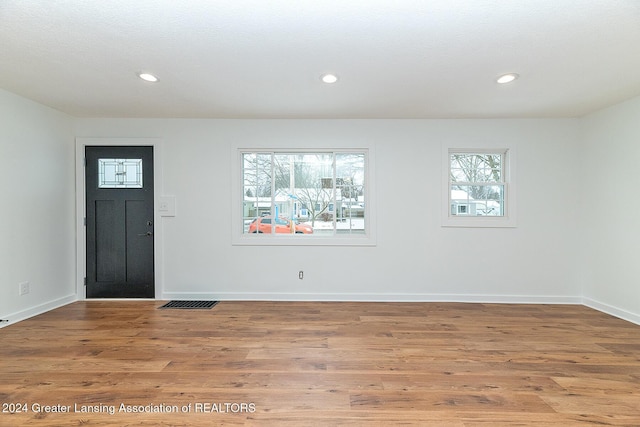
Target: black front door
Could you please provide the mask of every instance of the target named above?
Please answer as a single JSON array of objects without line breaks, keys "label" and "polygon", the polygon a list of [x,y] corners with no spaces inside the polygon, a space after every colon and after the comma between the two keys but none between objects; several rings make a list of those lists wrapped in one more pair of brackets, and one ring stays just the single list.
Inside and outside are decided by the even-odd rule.
[{"label": "black front door", "polygon": [[143,146],[87,146],[85,150],[86,164],[85,176],[86,188],[86,298],[151,298],[155,297],[154,282],[154,222],[153,157],[153,147]]}]

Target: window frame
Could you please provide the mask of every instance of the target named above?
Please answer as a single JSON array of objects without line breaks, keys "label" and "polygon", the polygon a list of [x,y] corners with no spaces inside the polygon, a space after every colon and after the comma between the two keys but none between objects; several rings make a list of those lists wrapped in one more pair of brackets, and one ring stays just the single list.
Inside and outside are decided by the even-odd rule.
[{"label": "window frame", "polygon": [[[442,145],[442,178],[441,227],[493,228],[510,227],[517,227],[516,212],[516,150],[514,144],[503,144],[481,143],[476,142],[465,144],[450,144],[446,143]],[[502,154],[503,158],[502,173],[502,181],[498,184],[504,186],[503,195],[503,216],[487,216],[453,215],[451,211],[451,154]]]},{"label": "window frame", "polygon": [[[232,149],[232,198],[231,209],[232,219],[231,223],[232,239],[232,245],[263,246],[376,246],[375,223],[375,206],[374,185],[372,170],[374,162],[374,150],[370,147],[343,147],[339,148],[325,147],[308,148],[252,146],[247,147],[237,146]],[[247,153],[265,153],[285,154],[308,153],[329,153],[333,154],[348,153],[364,154],[364,211],[365,230],[363,234],[336,234],[324,236],[316,235],[292,235],[272,233],[255,235],[244,232],[243,201],[244,184],[243,177],[243,156]]]}]

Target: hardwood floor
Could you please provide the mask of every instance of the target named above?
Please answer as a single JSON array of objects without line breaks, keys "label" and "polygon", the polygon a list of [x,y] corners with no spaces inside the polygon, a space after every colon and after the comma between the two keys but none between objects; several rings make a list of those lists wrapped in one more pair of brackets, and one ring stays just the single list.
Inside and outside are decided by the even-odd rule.
[{"label": "hardwood floor", "polygon": [[473,427],[478,426],[564,426],[595,425],[640,426],[640,327],[581,306],[511,305],[436,303],[233,302],[221,302],[210,310],[158,310],[161,301],[91,301],[75,303],[0,330],[0,426],[212,426],[361,426],[420,425]]}]

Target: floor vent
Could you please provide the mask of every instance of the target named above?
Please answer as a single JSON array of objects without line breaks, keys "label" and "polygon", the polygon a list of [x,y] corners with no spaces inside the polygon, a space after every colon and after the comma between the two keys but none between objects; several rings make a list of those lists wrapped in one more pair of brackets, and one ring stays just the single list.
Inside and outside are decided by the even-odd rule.
[{"label": "floor vent", "polygon": [[219,302],[217,301],[195,301],[173,300],[158,308],[161,309],[210,309]]}]

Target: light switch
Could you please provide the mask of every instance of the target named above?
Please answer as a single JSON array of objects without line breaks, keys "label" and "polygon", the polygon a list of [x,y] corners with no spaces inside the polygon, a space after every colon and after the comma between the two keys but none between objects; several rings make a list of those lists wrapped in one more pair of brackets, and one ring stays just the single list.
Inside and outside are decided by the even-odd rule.
[{"label": "light switch", "polygon": [[171,217],[176,216],[176,205],[175,196],[159,196],[158,211],[161,217]]}]

